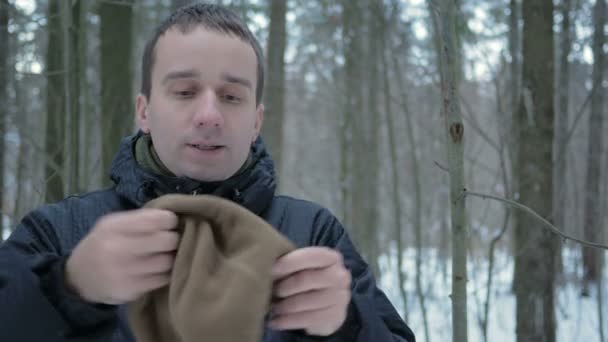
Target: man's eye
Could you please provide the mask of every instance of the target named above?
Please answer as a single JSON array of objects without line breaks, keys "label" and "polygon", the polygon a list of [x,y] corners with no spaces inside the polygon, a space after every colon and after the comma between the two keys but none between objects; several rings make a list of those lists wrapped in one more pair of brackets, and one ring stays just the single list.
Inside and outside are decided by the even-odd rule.
[{"label": "man's eye", "polygon": [[226,94],[222,95],[222,100],[229,103],[238,103],[242,100],[238,97],[230,94]]},{"label": "man's eye", "polygon": [[175,91],[174,94],[176,97],[181,98],[190,98],[194,96],[194,91],[186,90],[184,91]]}]

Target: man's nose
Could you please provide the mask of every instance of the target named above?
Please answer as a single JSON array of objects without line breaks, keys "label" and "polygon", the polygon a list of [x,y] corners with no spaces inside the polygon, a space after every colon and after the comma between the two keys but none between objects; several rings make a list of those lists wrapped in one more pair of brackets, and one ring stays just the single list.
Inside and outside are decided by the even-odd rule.
[{"label": "man's nose", "polygon": [[206,91],[200,98],[200,100],[197,105],[196,111],[193,117],[193,122],[196,127],[221,127],[223,124],[223,118],[219,109],[219,105],[217,95],[212,91]]}]

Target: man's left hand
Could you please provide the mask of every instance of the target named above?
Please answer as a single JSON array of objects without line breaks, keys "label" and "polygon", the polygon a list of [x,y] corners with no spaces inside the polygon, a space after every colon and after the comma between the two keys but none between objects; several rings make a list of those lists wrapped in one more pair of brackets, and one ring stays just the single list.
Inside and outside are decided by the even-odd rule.
[{"label": "man's left hand", "polygon": [[278,259],[272,270],[275,283],[273,291],[275,302],[272,308],[272,319],[270,323],[271,328],[279,330],[304,329],[307,334],[323,336],[331,335],[341,327],[346,318],[348,305],[351,298],[351,275],[344,265],[341,253],[325,247],[306,247],[291,252]]}]

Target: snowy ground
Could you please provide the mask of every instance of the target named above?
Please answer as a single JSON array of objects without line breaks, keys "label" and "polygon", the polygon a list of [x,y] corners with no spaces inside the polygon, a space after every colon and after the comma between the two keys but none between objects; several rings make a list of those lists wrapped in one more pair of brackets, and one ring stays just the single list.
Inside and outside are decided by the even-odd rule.
[{"label": "snowy ground", "polygon": [[[576,284],[568,284],[556,290],[557,301],[556,316],[558,327],[557,340],[561,342],[600,342],[598,312],[597,297],[595,293],[585,299],[580,296],[580,287]],[[429,328],[430,341],[451,341],[451,309],[449,276],[450,266],[448,262],[446,278],[435,249],[425,249],[422,268],[423,280],[423,287],[426,299],[425,303]],[[490,308],[490,318],[488,328],[488,341],[497,342],[504,341],[515,342],[515,297],[510,291],[513,269],[513,260],[503,252],[497,252],[495,256],[494,275]],[[470,262],[468,289],[468,322],[469,342],[484,341],[479,322],[486,294],[487,262],[485,257],[483,261]],[[406,275],[407,307],[407,323],[414,330],[418,341],[425,341],[423,323],[418,298],[415,291],[415,250],[411,249],[405,252],[403,269]],[[380,262],[383,273],[380,285],[403,316],[403,303],[397,287],[396,259],[383,257]],[[580,274],[577,264],[579,250],[575,249],[564,252],[564,266],[565,274]],[[604,331],[608,334],[608,308],[608,302],[604,293]],[[604,275],[604,285],[608,283]],[[608,268],[603,274],[608,274]]]}]

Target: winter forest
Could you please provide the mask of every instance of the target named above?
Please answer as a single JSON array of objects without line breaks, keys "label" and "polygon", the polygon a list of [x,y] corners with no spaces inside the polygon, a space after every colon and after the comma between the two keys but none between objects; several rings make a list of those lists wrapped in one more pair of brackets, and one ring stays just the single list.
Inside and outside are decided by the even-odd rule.
[{"label": "winter forest", "polygon": [[[243,17],[264,48],[266,69],[265,116],[262,135],[275,161],[280,193],[311,200],[328,207],[346,225],[360,252],[372,267],[380,285],[420,341],[608,341],[608,269],[605,262],[608,246],[608,143],[608,43],[607,0],[217,0]],[[134,132],[134,100],[139,90],[142,49],[153,28],[174,9],[191,1],[149,0],[0,0],[0,206],[2,213],[0,240],[7,238],[25,214],[39,205],[110,185],[107,171],[121,138]]]}]

